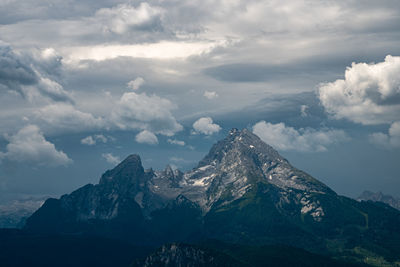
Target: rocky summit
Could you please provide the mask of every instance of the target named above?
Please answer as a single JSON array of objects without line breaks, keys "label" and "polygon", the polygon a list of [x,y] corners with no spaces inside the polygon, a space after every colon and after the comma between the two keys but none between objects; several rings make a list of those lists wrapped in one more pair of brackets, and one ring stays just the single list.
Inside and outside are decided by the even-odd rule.
[{"label": "rocky summit", "polygon": [[161,245],[168,242],[197,242],[208,239],[245,244],[284,244],[299,247],[314,252],[337,256],[348,255],[359,261],[374,255],[378,258],[383,256],[375,251],[383,251],[389,255],[400,255],[400,246],[396,245],[400,239],[400,212],[384,204],[358,201],[338,195],[326,185],[302,171],[294,167],[274,149],[248,130],[232,129],[224,139],[216,143],[195,168],[183,173],[168,166],[163,171],[144,170],[139,155],[131,155],[113,169],[105,172],[97,185],[87,185],[59,199],[50,199],[28,219],[25,227],[27,231],[44,233],[84,233],[124,239],[136,244]]}]

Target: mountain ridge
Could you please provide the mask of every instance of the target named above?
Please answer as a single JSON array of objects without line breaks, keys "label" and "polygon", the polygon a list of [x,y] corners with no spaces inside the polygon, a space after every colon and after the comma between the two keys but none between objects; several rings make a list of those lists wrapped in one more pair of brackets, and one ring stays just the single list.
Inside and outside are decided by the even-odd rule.
[{"label": "mountain ridge", "polygon": [[[196,167],[183,173],[168,166],[163,171],[144,170],[139,155],[130,155],[113,169],[106,171],[97,185],[87,185],[58,199],[50,199],[26,221],[25,229],[32,232],[85,233],[129,240],[136,244],[159,245],[170,242],[196,242],[200,240],[210,238],[227,242],[254,244],[293,244],[313,252],[337,255],[352,254],[356,260],[367,256],[357,254],[361,245],[367,247],[366,251],[371,252],[371,247],[377,246],[388,255],[400,254],[400,247],[393,245],[400,236],[400,213],[368,202],[359,202],[336,194],[332,189],[306,173],[294,167],[274,149],[248,130],[232,129],[224,139],[216,143]],[[382,214],[386,214],[386,218],[376,219]]]},{"label": "mountain ridge", "polygon": [[376,192],[376,193],[369,191],[364,191],[357,199],[357,200],[362,201],[369,201],[367,200],[373,201],[377,201],[385,203],[398,210],[400,210],[400,198],[396,197],[380,192]]}]

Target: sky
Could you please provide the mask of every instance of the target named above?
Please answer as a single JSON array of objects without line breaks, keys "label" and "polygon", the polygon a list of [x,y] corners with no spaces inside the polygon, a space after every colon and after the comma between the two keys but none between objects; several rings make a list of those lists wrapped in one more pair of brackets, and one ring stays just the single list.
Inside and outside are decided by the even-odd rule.
[{"label": "sky", "polygon": [[357,197],[363,190],[380,191],[400,197],[400,2],[396,0],[333,1],[329,0],[186,0],[123,1],[117,0],[53,0],[0,0],[0,203],[33,196],[60,196],[88,183],[97,183],[102,173],[112,168],[130,154],[140,154],[145,168],[162,169],[168,164],[183,170],[192,169],[216,141],[223,138],[231,128],[248,128],[277,150],[295,166],[309,173],[343,195]]}]

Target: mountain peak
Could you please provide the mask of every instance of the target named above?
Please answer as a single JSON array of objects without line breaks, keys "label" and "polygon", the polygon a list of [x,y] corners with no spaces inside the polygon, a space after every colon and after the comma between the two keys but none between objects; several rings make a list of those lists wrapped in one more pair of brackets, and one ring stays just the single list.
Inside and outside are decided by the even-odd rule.
[{"label": "mountain peak", "polygon": [[231,137],[235,137],[234,138],[239,136],[243,137],[254,138],[259,138],[256,135],[246,128],[244,128],[241,130],[240,130],[236,128],[232,128],[227,136],[227,138]]},{"label": "mountain peak", "polygon": [[[303,191],[316,192],[333,192],[328,187],[307,174],[295,168],[273,148],[264,142],[256,135],[247,129],[240,130],[233,128],[224,139],[214,144],[209,153],[200,161],[198,166],[189,176],[194,179],[193,184],[204,184],[204,190],[216,192],[224,192],[227,188],[231,188],[231,194],[234,199],[240,197],[250,188],[254,185],[260,182],[273,184],[285,190],[289,188]],[[204,177],[211,177],[213,175],[213,180],[217,179],[217,182],[206,181]]]},{"label": "mountain peak", "polygon": [[144,174],[144,168],[143,168],[140,156],[136,154],[131,154],[133,155],[130,155],[114,168],[114,169],[106,171],[103,175],[100,180],[100,184],[103,184],[112,181],[114,181],[113,177],[118,177],[119,180],[123,180],[132,179],[132,177],[142,177]]},{"label": "mountain peak", "polygon": [[286,160],[274,149],[270,146],[264,142],[256,135],[249,130],[245,128],[242,130],[238,130],[237,128],[233,128],[224,139],[216,143],[202,161],[199,162],[199,167],[205,166],[210,164],[215,161],[220,162],[230,151],[234,151],[234,154],[239,154],[248,156],[253,155],[252,158],[255,158],[256,155],[262,155],[269,160],[273,160],[282,162]]},{"label": "mountain peak", "polygon": [[173,176],[174,174],[174,172],[171,166],[172,165],[167,164],[166,168],[164,170],[165,175],[169,176]]}]

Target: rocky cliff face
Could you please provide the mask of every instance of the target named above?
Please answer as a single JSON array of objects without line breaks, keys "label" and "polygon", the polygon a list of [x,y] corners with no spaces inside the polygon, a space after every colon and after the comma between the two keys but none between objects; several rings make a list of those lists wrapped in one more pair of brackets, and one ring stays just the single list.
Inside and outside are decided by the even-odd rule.
[{"label": "rocky cliff face", "polygon": [[255,135],[246,129],[242,131],[233,128],[226,138],[213,146],[209,153],[193,170],[183,173],[168,166],[162,171],[144,170],[139,155],[131,155],[113,169],[105,172],[97,185],[87,185],[60,199],[60,207],[74,217],[75,221],[104,220],[111,220],[127,216],[131,213],[141,213],[146,217],[150,217],[151,212],[164,207],[179,196],[183,196],[197,205],[202,209],[203,213],[207,213],[216,203],[226,205],[242,197],[258,183],[262,182],[274,185],[285,192],[282,197],[286,198],[291,194],[301,206],[300,211],[304,213],[309,213],[319,220],[324,213],[322,207],[310,198],[310,194],[316,193],[323,194],[335,194],[332,190],[307,174],[293,167],[271,147],[263,142]]},{"label": "rocky cliff face", "polygon": [[[113,169],[104,173],[98,185],[87,185],[59,199],[50,199],[27,220],[26,229],[32,231],[82,233],[91,233],[127,239],[138,244],[162,244],[166,242],[185,241],[192,242],[199,239],[210,238],[228,241],[263,244],[268,243],[294,244],[298,246],[316,251],[339,250],[344,248],[331,244],[345,244],[351,239],[357,244],[366,238],[374,243],[380,238],[385,241],[379,244],[387,250],[400,252],[399,248],[390,247],[400,236],[400,213],[367,203],[355,201],[338,195],[328,187],[304,172],[297,169],[270,146],[261,141],[258,137],[246,129],[242,130],[232,129],[226,138],[218,142],[195,168],[183,173],[168,166],[163,171],[144,170],[138,155],[131,155]],[[328,247],[327,239],[333,240]]]}]

